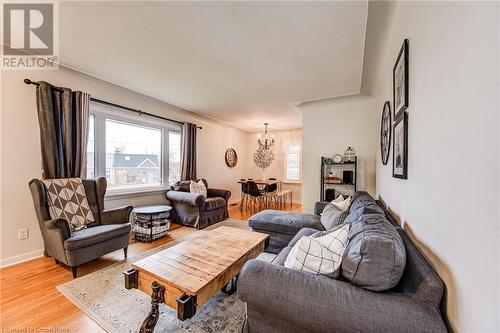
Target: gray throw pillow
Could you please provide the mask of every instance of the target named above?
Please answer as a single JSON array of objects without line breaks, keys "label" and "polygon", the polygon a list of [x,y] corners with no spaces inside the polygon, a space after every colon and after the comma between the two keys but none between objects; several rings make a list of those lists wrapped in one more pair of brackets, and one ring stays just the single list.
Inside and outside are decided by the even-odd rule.
[{"label": "gray throw pillow", "polygon": [[349,210],[341,211],[334,205],[332,203],[328,203],[321,214],[321,218],[320,221],[326,230],[329,230],[343,223],[346,218],[349,214]]},{"label": "gray throw pillow", "polygon": [[404,244],[399,234],[392,224],[383,216],[379,214],[367,214],[361,216],[356,220],[351,222],[351,227],[349,233],[349,243],[344,253],[342,264],[342,275],[353,284],[363,288],[375,291],[382,291],[392,288],[398,283],[404,272],[406,261],[406,253]]}]

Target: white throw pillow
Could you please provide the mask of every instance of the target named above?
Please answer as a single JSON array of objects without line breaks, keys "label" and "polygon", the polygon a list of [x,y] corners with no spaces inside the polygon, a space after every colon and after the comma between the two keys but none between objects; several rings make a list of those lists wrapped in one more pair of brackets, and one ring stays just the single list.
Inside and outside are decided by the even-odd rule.
[{"label": "white throw pillow", "polygon": [[338,277],[343,255],[348,242],[349,223],[344,225],[336,230],[329,233],[327,235],[315,238],[311,237],[303,237],[294,245],[287,258],[284,264],[285,267],[318,275],[323,275],[334,278]]},{"label": "white throw pillow", "polygon": [[[348,197],[348,198],[336,201],[338,198],[332,201],[331,203],[335,206],[341,211],[345,211],[349,208],[351,199],[351,197]],[[340,195],[339,197],[341,197]]]},{"label": "white throw pillow", "polygon": [[207,196],[207,190],[203,181],[201,180],[200,180],[197,182],[191,180],[190,185],[190,192],[192,193],[199,194],[206,198]]},{"label": "white throw pillow", "polygon": [[336,199],[332,200],[331,203],[336,202],[340,202],[344,201],[344,199],[343,195],[339,195]]}]

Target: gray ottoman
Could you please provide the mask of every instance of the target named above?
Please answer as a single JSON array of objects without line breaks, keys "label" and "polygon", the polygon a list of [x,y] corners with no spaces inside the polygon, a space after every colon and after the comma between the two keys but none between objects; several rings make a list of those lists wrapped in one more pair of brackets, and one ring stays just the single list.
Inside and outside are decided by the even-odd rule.
[{"label": "gray ottoman", "polygon": [[277,253],[283,248],[287,246],[291,239],[303,228],[310,228],[318,230],[325,230],[320,221],[320,216],[306,213],[290,212],[275,210],[264,210],[249,218],[248,223],[249,225],[254,231],[266,233],[270,235],[270,239],[269,246],[266,250],[266,252]]}]

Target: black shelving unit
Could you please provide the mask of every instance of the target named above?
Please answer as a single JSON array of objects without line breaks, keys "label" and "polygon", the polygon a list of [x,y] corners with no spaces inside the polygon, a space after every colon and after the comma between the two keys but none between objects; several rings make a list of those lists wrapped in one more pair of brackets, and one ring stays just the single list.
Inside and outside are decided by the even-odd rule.
[{"label": "black shelving unit", "polygon": [[[352,195],[357,189],[357,157],[355,157],[353,161],[338,163],[333,162],[332,158],[321,157],[320,186],[321,189],[320,194],[320,200],[325,202],[326,196],[326,190],[331,189],[335,189],[335,198],[337,194],[347,195]],[[353,179],[351,183],[333,183],[327,182],[327,177],[329,173],[332,169],[335,170],[353,170]]]}]

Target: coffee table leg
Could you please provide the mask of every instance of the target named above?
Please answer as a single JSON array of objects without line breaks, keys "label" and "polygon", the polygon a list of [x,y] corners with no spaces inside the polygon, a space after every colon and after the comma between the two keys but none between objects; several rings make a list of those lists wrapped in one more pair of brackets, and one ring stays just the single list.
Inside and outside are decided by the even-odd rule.
[{"label": "coffee table leg", "polygon": [[237,287],[238,275],[237,275],[231,279],[221,290],[223,292],[229,295],[232,295],[237,289]]},{"label": "coffee table leg", "polygon": [[140,329],[140,333],[153,333],[155,326],[157,323],[160,315],[159,308],[159,304],[164,302],[164,294],[165,288],[161,285],[155,281],[151,284],[152,291],[151,310],[146,318],[143,323]]},{"label": "coffee table leg", "polygon": [[197,306],[196,302],[197,298],[196,295],[191,295],[183,294],[183,295],[179,297],[176,299],[177,305],[177,318],[182,321],[192,318],[196,313],[196,306]]}]

